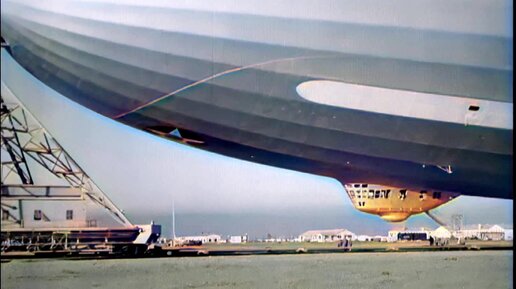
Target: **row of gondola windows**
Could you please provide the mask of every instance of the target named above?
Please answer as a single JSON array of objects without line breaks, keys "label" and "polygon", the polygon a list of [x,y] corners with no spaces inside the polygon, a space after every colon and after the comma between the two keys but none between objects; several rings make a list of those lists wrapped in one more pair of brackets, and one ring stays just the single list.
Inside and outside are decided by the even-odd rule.
[{"label": "row of gondola windows", "polygon": [[[441,197],[441,192],[433,192],[432,197],[434,199],[440,199]],[[426,199],[425,198],[427,194],[427,191],[421,191],[419,196],[420,200]]]},{"label": "row of gondola windows", "polygon": [[363,188],[367,188],[368,186],[368,184],[354,184],[353,186],[354,188],[358,188],[362,187]]},{"label": "row of gondola windows", "polygon": [[389,197],[391,190],[374,190],[370,189],[372,190],[361,190],[363,191],[357,190],[350,190],[350,193],[351,197],[363,198],[367,198],[371,199],[376,198],[374,199],[381,198],[385,198],[385,199],[389,198]]},{"label": "row of gondola windows", "polygon": [[[375,199],[379,198],[383,198],[388,199],[390,194],[391,190],[387,189],[388,190],[374,190],[370,189],[372,190],[349,190],[351,197],[362,198]],[[407,195],[407,190],[403,189],[404,190],[400,190],[398,197],[402,200],[406,199]],[[434,199],[440,199],[441,197],[441,192],[433,192],[432,197]],[[419,196],[420,200],[426,199],[425,198],[427,191],[421,191]]]}]

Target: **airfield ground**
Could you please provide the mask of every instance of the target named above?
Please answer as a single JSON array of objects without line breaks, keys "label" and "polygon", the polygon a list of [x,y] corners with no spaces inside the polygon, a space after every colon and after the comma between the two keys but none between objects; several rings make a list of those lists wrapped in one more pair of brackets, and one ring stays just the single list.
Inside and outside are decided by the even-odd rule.
[{"label": "airfield ground", "polygon": [[229,256],[206,257],[85,260],[55,259],[20,259],[3,262],[1,266],[1,288],[189,288],[419,288],[513,288],[512,282],[513,278],[512,272],[513,254],[512,250],[497,250],[475,251],[462,251],[369,253],[274,255]]},{"label": "airfield ground", "polygon": [[[300,248],[304,248],[310,251],[311,250],[337,249],[337,242],[316,243],[304,242],[300,243],[294,242],[269,243],[265,242],[249,242],[251,243],[233,244],[228,243],[224,244],[206,244],[201,247],[204,249],[210,251],[233,250],[260,250],[264,249],[279,250],[294,250]],[[352,247],[354,251],[361,250],[367,251],[376,249],[381,251],[401,249],[399,250],[410,249],[431,250],[443,248],[438,246],[430,246],[428,241],[422,241],[408,242],[404,241],[394,242],[366,242],[354,241]],[[450,241],[445,247],[450,249],[467,248],[506,248],[514,246],[512,241],[493,241],[471,240],[466,240],[465,244],[458,245],[455,241]]]}]

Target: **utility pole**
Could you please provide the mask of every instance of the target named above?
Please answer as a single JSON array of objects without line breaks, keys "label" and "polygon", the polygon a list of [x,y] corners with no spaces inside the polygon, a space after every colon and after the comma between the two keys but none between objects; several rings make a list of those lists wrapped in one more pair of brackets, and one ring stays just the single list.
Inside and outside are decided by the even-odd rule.
[{"label": "utility pole", "polygon": [[174,241],[176,237],[175,228],[175,202],[173,199],[172,214],[172,227],[173,239]]}]

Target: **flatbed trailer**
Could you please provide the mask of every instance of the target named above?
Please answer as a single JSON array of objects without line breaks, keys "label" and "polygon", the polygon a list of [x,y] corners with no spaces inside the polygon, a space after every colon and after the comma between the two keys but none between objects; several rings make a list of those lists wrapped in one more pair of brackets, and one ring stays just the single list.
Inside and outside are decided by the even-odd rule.
[{"label": "flatbed trailer", "polygon": [[[2,256],[13,255],[24,253],[34,256],[40,255],[69,255],[73,256],[82,255],[109,255],[132,256],[143,255],[147,250],[150,243],[152,243],[156,236],[156,232],[151,230],[157,225],[150,225],[150,232],[141,226],[137,226],[124,228],[70,228],[42,229],[38,230],[30,229],[20,229],[5,231],[1,231],[1,252]],[[141,241],[142,234],[148,235]]]}]

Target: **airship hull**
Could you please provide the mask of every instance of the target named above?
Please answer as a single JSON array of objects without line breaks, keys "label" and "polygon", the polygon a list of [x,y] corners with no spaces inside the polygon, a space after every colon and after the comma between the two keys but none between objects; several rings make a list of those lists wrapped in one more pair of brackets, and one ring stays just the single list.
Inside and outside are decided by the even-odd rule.
[{"label": "airship hull", "polygon": [[[144,6],[109,3],[80,3],[45,6],[36,2],[19,3],[2,1],[2,35],[9,43],[12,56],[28,71],[47,85],[69,98],[97,112],[131,126],[178,140],[171,133],[177,129],[188,143],[210,151],[241,159],[335,178],[344,183],[370,183],[419,190],[439,190],[470,195],[512,198],[512,37],[501,30],[477,29],[451,25],[448,30],[430,23],[415,23],[415,28],[393,23],[373,24],[348,21],[347,16],[321,11],[313,16],[294,13],[283,17],[272,9],[259,15],[188,8]],[[399,91],[399,95],[387,100],[384,105],[365,104],[359,107],[319,101],[318,96],[328,93],[323,85],[309,97],[300,93],[299,87],[312,81],[326,81]],[[464,102],[463,113],[444,113],[454,105],[442,101],[442,96]],[[415,92],[427,95],[428,106],[422,106],[405,92]],[[406,114],[380,109],[395,105],[411,107]],[[497,114],[505,121],[489,121]],[[342,4],[332,3],[338,11]]]}]

